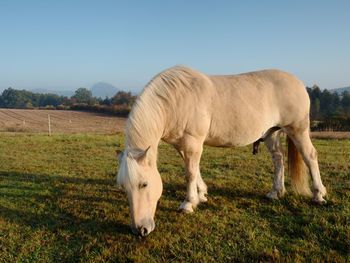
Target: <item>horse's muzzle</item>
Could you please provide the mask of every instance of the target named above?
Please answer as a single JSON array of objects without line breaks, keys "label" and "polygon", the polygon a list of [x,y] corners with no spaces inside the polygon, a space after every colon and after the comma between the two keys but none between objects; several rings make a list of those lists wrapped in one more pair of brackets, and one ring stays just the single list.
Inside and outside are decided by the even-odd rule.
[{"label": "horse's muzzle", "polygon": [[140,225],[136,227],[130,227],[132,228],[132,232],[136,235],[143,237],[147,236],[150,232],[154,230],[155,226],[154,220],[152,219],[148,219],[150,220],[142,220]]},{"label": "horse's muzzle", "polygon": [[143,226],[139,228],[138,231],[139,235],[143,237],[147,236],[150,232],[146,227]]}]

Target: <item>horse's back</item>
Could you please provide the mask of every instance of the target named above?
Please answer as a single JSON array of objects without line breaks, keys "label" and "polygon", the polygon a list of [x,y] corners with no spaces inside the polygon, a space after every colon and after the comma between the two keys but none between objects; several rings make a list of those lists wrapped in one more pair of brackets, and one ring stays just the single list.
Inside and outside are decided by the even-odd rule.
[{"label": "horse's back", "polygon": [[216,145],[245,145],[253,142],[260,137],[270,128],[274,126],[283,127],[308,116],[309,110],[309,99],[303,83],[291,74],[277,70],[265,70],[237,75],[223,76],[210,76],[215,94],[212,101],[212,117],[210,129],[207,137],[207,144]]},{"label": "horse's back", "polygon": [[[194,72],[185,69],[185,73],[183,83],[188,83],[184,89],[181,85],[175,85],[167,92],[177,94],[171,102],[165,109],[167,117],[162,139],[173,144],[179,144],[186,134],[193,137],[204,138],[204,143],[214,146],[240,146],[252,143],[260,138],[272,127],[276,126],[283,127],[307,117],[309,113],[309,99],[305,88],[302,82],[292,75],[278,70],[266,70],[236,75],[216,76],[207,76],[198,72]],[[169,69],[178,74],[165,74],[165,76],[172,75],[176,76],[181,75],[184,69],[180,68]],[[169,83],[168,79],[163,83]]]}]

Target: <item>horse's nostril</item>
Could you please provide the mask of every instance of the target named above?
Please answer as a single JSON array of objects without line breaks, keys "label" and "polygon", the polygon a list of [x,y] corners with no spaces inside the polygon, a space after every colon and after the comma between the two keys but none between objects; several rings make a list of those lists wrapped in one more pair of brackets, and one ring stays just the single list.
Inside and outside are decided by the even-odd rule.
[{"label": "horse's nostril", "polygon": [[142,227],[139,228],[139,231],[140,235],[144,237],[145,236],[149,233],[148,232],[147,228],[146,228],[142,226]]}]

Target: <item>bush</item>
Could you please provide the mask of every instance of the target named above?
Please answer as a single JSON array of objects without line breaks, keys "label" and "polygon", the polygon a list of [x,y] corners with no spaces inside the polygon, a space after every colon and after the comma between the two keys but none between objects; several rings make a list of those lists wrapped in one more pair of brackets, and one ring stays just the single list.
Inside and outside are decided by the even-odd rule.
[{"label": "bush", "polygon": [[55,106],[51,105],[47,105],[44,107],[40,107],[40,109],[50,110],[54,110],[57,108]]},{"label": "bush", "polygon": [[106,113],[122,117],[127,117],[131,109],[129,106],[125,105],[115,105],[111,106],[95,104],[93,105],[89,105],[85,103],[77,103],[72,105],[71,105],[70,109],[72,110],[85,111],[91,111],[101,113]]},{"label": "bush", "polygon": [[311,129],[313,131],[349,131],[350,129],[350,118],[343,118],[339,117],[335,118],[336,117],[332,118],[329,118],[323,121],[316,121],[312,122]]},{"label": "bush", "polygon": [[58,110],[69,110],[70,108],[70,106],[60,104],[61,105],[59,105],[55,108]]}]

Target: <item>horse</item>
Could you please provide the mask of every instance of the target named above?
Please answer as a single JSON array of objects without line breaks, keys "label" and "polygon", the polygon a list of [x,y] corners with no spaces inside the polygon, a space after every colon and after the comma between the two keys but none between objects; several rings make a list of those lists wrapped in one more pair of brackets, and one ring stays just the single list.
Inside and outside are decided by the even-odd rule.
[{"label": "horse", "polygon": [[[281,133],[286,133],[288,144],[288,166],[293,188],[297,194],[312,196],[314,201],[321,204],[325,202],[326,189],[321,181],[316,151],[310,139],[309,118],[310,100],[303,83],[291,74],[278,70],[265,70],[235,75],[220,75],[210,76],[184,66],[176,66],[160,72],[147,84],[133,105],[126,124],[125,150],[119,154],[119,166],[117,182],[126,192],[129,204],[132,232],[143,237],[155,229],[154,218],[158,201],[162,193],[162,181],[157,168],[157,148],[161,140],[174,146],[184,160],[187,188],[186,197],[179,207],[184,212],[191,213],[202,202],[207,202],[207,187],[201,176],[199,164],[204,145],[219,147],[235,147],[244,146],[263,140],[272,157],[274,168],[273,188],[266,194],[269,199],[279,199],[285,194],[283,154],[280,141]],[[312,177],[313,187],[311,192],[306,171],[305,163]]]}]

